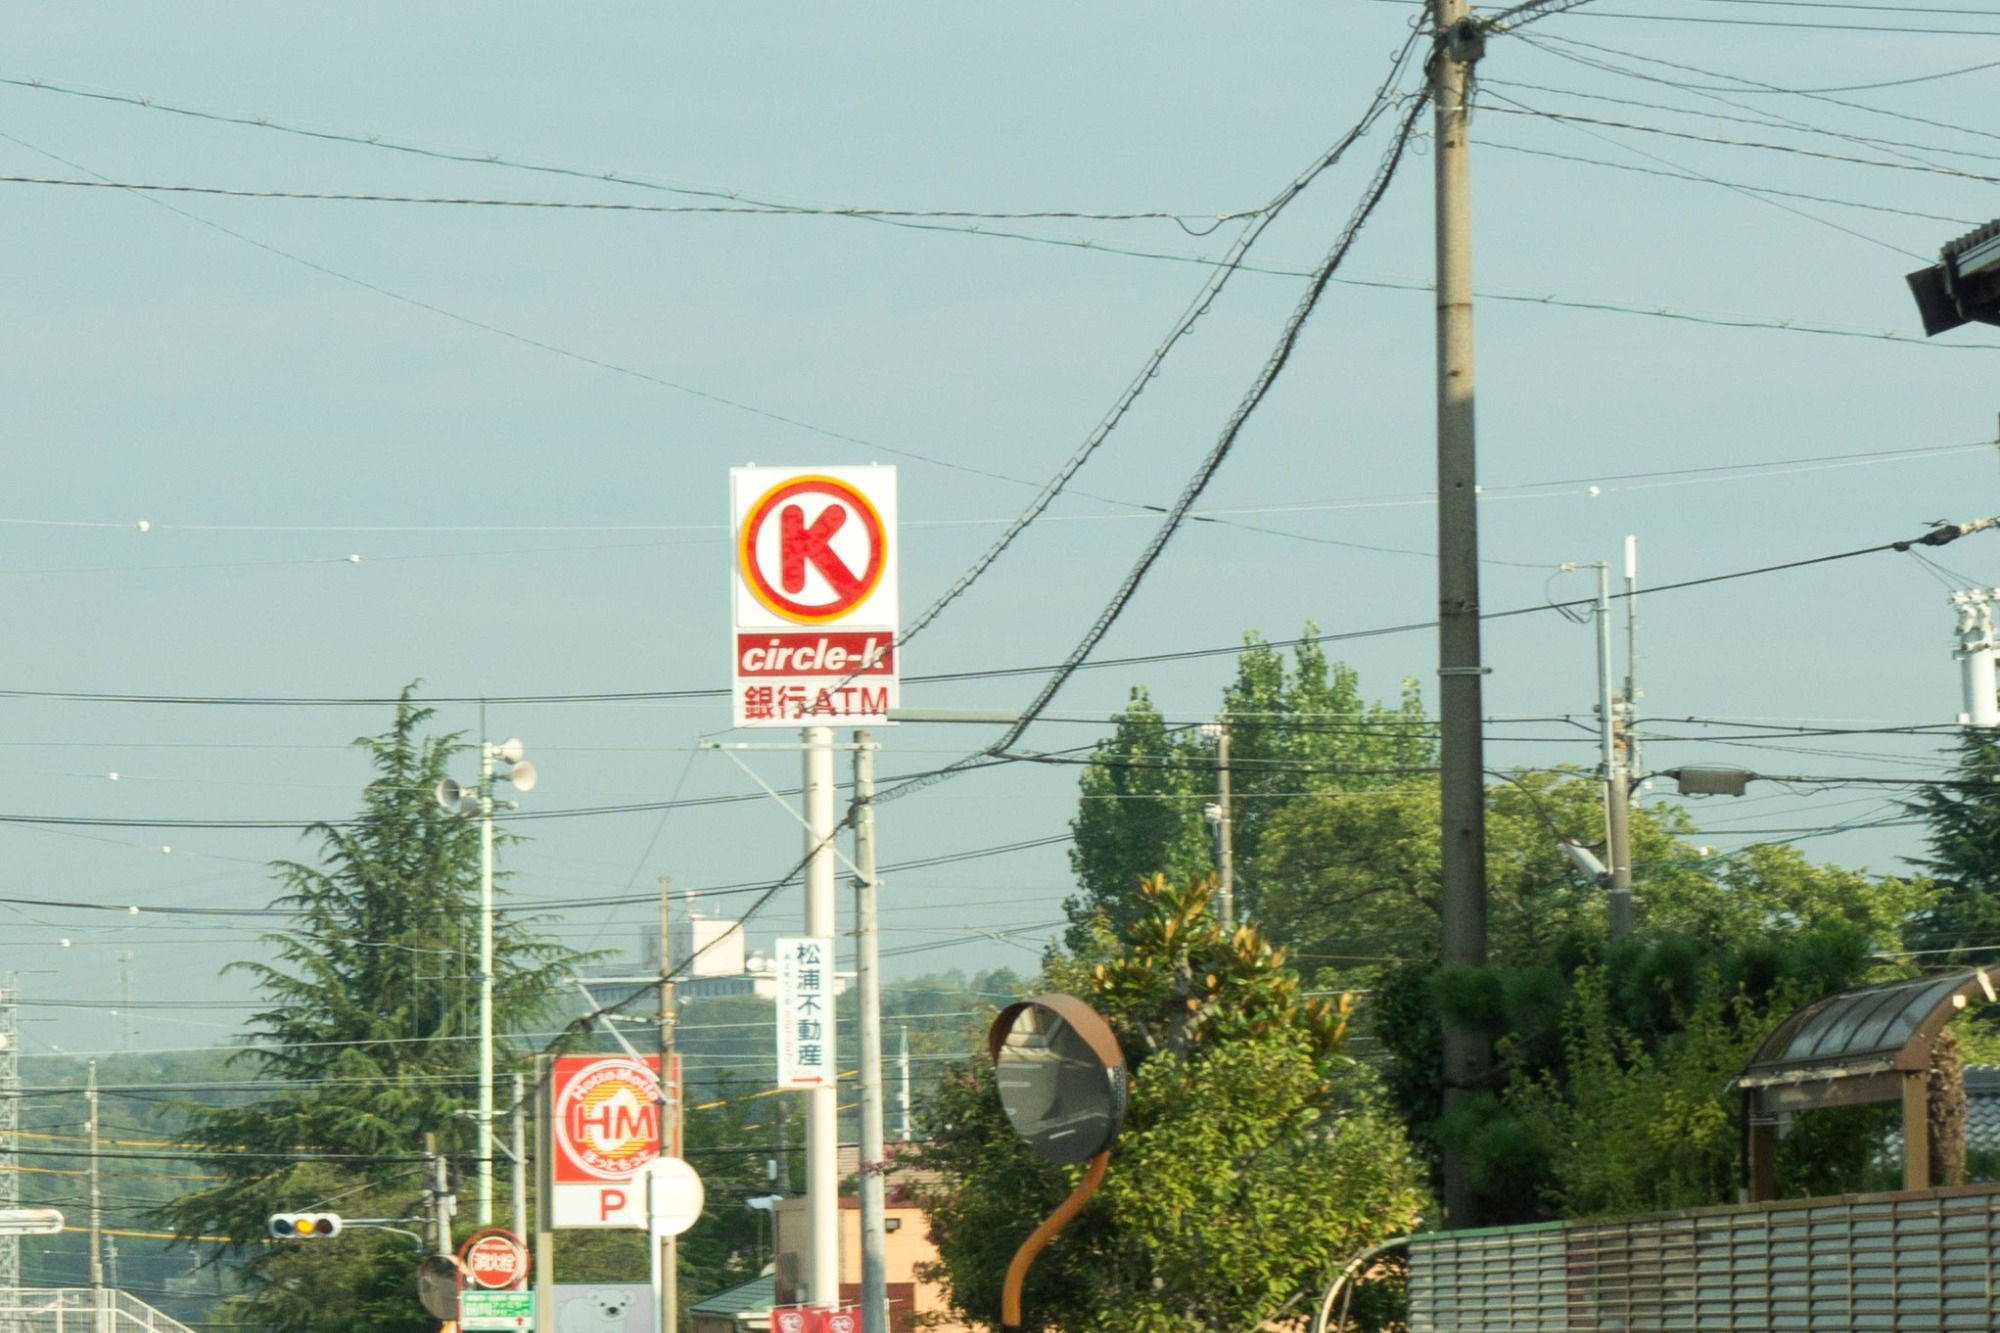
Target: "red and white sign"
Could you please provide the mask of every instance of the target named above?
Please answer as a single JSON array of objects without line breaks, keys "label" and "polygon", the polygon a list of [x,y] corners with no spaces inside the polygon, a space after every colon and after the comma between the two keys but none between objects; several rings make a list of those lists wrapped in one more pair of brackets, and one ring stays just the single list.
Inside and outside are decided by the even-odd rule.
[{"label": "red and white sign", "polygon": [[593,1227],[646,1228],[646,1195],[640,1174],[661,1152],[660,1117],[662,1091],[656,1058],[638,1061],[622,1056],[568,1056],[557,1059],[552,1070],[550,1100],[552,1220],[556,1228]]},{"label": "red and white sign", "polygon": [[825,1333],[860,1333],[861,1324],[858,1308],[850,1308],[826,1312],[824,1318]]},{"label": "red and white sign", "polygon": [[803,1306],[773,1308],[770,1313],[770,1326],[773,1333],[825,1333],[827,1312],[817,1307]]},{"label": "red and white sign", "polygon": [[505,1230],[493,1229],[476,1233],[465,1242],[459,1253],[459,1266],[464,1281],[478,1290],[513,1290],[525,1286],[529,1271],[527,1250],[520,1238]]},{"label": "red and white sign", "polygon": [[866,723],[883,725],[899,694],[895,647],[898,624],[896,476],[894,467],[873,466],[813,469],[737,468],[731,474],[734,554],[733,715],[737,726],[801,726]]}]

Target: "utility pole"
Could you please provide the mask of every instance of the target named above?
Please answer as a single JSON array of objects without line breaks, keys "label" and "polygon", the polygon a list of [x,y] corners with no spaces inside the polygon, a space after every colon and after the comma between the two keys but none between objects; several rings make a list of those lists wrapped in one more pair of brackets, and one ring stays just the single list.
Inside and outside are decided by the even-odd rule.
[{"label": "utility pole", "polygon": [[[20,1203],[19,1111],[21,1090],[18,1059],[18,983],[16,975],[10,972],[0,984],[0,1208],[16,1208]],[[20,1287],[20,1236],[0,1236],[0,1291],[14,1291]]]},{"label": "utility pole", "polygon": [[[658,1041],[662,1098],[660,1122],[661,1158],[676,1154],[682,1100],[679,1080],[675,1077],[677,1000],[672,959],[670,924],[670,876],[659,875],[659,953],[660,975],[658,990],[659,1018]],[[676,1333],[678,1326],[678,1236],[668,1235],[656,1239],[660,1249],[661,1297],[657,1321],[658,1333]]]},{"label": "utility pole", "polygon": [[861,1110],[859,1180],[861,1259],[860,1305],[862,1333],[889,1333],[886,1276],[884,1086],[882,1062],[877,857],[874,801],[876,748],[870,732],[858,729],[853,736],[854,823],[859,1063]]},{"label": "utility pole", "polygon": [[100,1126],[97,1063],[93,1059],[88,1065],[86,1093],[87,1119],[89,1215],[89,1252],[88,1275],[92,1293],[93,1333],[106,1333],[107,1319],[102,1226],[100,1162]]},{"label": "utility pole", "polygon": [[494,986],[494,876],[493,783],[496,746],[482,739],[478,790],[480,843],[479,1062],[478,1067],[476,1220],[482,1228],[493,1224],[494,1025],[493,1012]]},{"label": "utility pole", "polygon": [[900,1027],[900,1088],[899,1097],[900,1141],[906,1144],[912,1140],[912,1127],[911,1064],[908,1026]]},{"label": "utility pole", "polygon": [[1235,908],[1230,748],[1230,728],[1227,720],[1217,720],[1203,725],[1204,734],[1213,738],[1216,744],[1217,795],[1215,825],[1217,842],[1218,884],[1217,904],[1219,917],[1226,927],[1233,930],[1237,920]]},{"label": "utility pole", "polygon": [[451,1217],[452,1201],[449,1191],[446,1160],[437,1148],[437,1137],[435,1133],[425,1133],[425,1150],[430,1172],[430,1203],[436,1252],[439,1256],[450,1258],[453,1254]]},{"label": "utility pole", "polygon": [[120,1053],[129,1053],[132,1047],[133,1034],[130,968],[135,956],[129,949],[119,952],[120,984]]},{"label": "utility pole", "polygon": [[[807,1303],[828,1310],[839,1306],[838,1091],[832,1079],[824,1086],[806,1090],[806,1189],[808,1222]],[[832,938],[836,929],[834,838],[836,834],[833,733],[830,727],[803,727],[803,778],[805,935]]]},{"label": "utility pole", "polygon": [[1601,763],[1606,829],[1606,871],[1608,934],[1613,941],[1629,938],[1632,931],[1632,884],[1629,827],[1629,779],[1621,745],[1621,698],[1614,689],[1610,617],[1609,567],[1601,562],[1597,565],[1598,589],[1594,618],[1597,633]]},{"label": "utility pole", "polygon": [[[1434,115],[1437,336],[1437,439],[1442,961],[1447,966],[1483,967],[1486,962],[1487,908],[1485,861],[1482,665],[1480,644],[1469,164],[1469,95],[1473,64],[1483,51],[1483,33],[1468,16],[1466,0],[1431,0],[1436,38],[1428,69]],[[1487,1082],[1490,1054],[1482,1034],[1448,1018],[1443,1034],[1442,1087],[1445,1113],[1456,1111]],[[1443,1161],[1444,1226],[1451,1229],[1477,1225],[1474,1197],[1459,1150],[1447,1146]]]}]

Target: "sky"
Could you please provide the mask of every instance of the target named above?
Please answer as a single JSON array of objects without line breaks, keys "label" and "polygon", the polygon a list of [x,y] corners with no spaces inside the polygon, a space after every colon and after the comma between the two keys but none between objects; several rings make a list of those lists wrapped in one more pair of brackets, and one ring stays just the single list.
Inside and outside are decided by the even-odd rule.
[{"label": "sky", "polygon": [[[368,768],[350,742],[389,725],[387,699],[415,680],[447,730],[524,741],[541,774],[505,860],[512,890],[575,946],[631,952],[653,910],[570,902],[768,882],[798,857],[797,826],[769,799],[659,808],[758,788],[701,738],[727,738],[729,467],[897,465],[905,615],[932,604],[1093,432],[1252,219],[1364,115],[1419,13],[1402,0],[1254,5],[648,6],[12,4],[0,20],[0,448],[10,484],[0,502],[0,900],[0,939],[0,967],[20,975],[28,1051],[208,1047],[237,1032],[268,918],[167,915],[163,907],[261,908],[275,895],[268,862],[312,850],[283,824],[350,815]],[[1489,41],[1472,147],[1483,605],[1509,611],[1582,595],[1634,534],[1643,588],[1808,561],[2000,511],[1991,330],[1923,337],[1903,277],[1995,212],[2000,23],[1970,7],[1762,0],[1599,0]],[[1431,158],[1420,135],[1222,469],[1125,612],[1021,744],[1032,751],[1088,746],[1136,684],[1177,722],[1208,717],[1232,668],[1228,655],[1125,662],[1318,628],[1376,698],[1414,678],[1434,702],[1435,637],[1434,608]],[[1935,776],[1960,704],[1948,590],[2000,582],[1992,533],[1919,555],[1880,553],[1642,596],[1639,627],[1647,767],[1724,762],[1783,776]],[[1059,662],[1099,614],[1251,383],[1388,150],[1395,113],[1287,205],[1060,499],[901,656],[910,706],[1019,708],[1044,677],[963,674]],[[885,946],[891,975],[1033,964],[1061,919],[1075,769],[1018,763],[956,778],[882,807]],[[1546,610],[1487,623],[1489,763],[1594,763],[1592,631]],[[1921,849],[1890,788],[1766,783],[1690,807],[1712,846],[1790,837],[1815,858],[1894,872]],[[992,740],[990,727],[882,728],[884,777],[937,767]],[[791,889],[752,928],[753,943],[800,923]],[[744,756],[774,786],[797,780],[793,756]],[[898,863],[1032,845],[898,872]]]}]

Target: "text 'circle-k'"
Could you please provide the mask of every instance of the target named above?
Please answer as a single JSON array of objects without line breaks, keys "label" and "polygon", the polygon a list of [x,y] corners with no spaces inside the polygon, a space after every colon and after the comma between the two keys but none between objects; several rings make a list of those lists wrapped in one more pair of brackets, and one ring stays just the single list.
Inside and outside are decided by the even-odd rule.
[{"label": "text 'circle-k'", "polygon": [[823,623],[849,614],[875,591],[887,566],[887,538],[882,519],[872,504],[855,488],[830,476],[804,475],[786,479],[763,494],[750,509],[742,525],[738,557],[742,575],[756,599],[777,615],[800,623]]}]

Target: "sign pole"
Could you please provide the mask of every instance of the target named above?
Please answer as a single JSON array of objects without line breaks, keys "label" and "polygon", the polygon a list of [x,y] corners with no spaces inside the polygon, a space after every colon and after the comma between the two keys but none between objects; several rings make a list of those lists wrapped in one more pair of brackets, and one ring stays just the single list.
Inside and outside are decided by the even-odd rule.
[{"label": "sign pole", "polygon": [[[676,1073],[676,1028],[678,1017],[670,938],[670,881],[667,875],[660,875],[660,926],[659,1045],[662,1095],[660,1125],[661,1157],[680,1155],[681,1091]],[[652,1230],[649,1216],[649,1239],[658,1253],[657,1261],[661,1274],[660,1304],[657,1313],[658,1333],[678,1333],[678,1235],[662,1236]]]},{"label": "sign pole", "polygon": [[[807,1184],[809,1247],[809,1303],[827,1309],[838,1309],[840,1289],[838,1184],[838,1057],[826,1061],[832,1073],[821,1086],[807,1090]],[[805,933],[815,937],[832,937],[836,928],[834,839],[836,835],[833,731],[824,726],[803,728],[803,794],[805,825]],[[834,1049],[833,1031],[825,1032],[828,1052]]]},{"label": "sign pole", "polygon": [[555,1329],[554,1283],[555,1279],[552,1216],[552,1172],[550,1168],[553,1145],[551,1125],[553,1066],[553,1056],[537,1055],[536,1060],[537,1113],[535,1126],[536,1140],[535,1240],[533,1248],[535,1328],[546,1331]]},{"label": "sign pole", "polygon": [[857,967],[861,1101],[860,1158],[861,1320],[863,1333],[889,1333],[886,1276],[884,1101],[882,1058],[875,812],[875,747],[870,731],[854,732],[854,819]]}]

